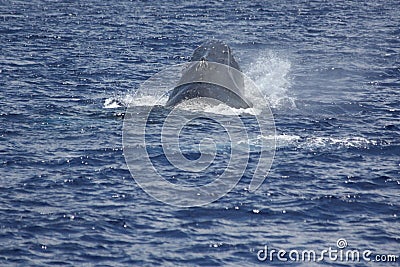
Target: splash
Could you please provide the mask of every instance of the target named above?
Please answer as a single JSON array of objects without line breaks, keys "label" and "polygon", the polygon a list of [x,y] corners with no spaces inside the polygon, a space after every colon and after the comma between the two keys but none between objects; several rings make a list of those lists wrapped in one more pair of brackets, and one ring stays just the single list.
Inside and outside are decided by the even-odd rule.
[{"label": "splash", "polygon": [[[191,101],[185,101],[185,103],[178,105],[177,108],[192,111],[200,111],[224,115],[252,114],[250,115],[260,114],[265,108],[265,100],[267,100],[271,108],[278,109],[295,108],[295,100],[293,96],[290,96],[288,91],[291,85],[289,75],[291,68],[291,64],[289,60],[279,56],[277,53],[270,51],[262,51],[256,56],[254,61],[247,64],[244,73],[247,77],[245,80],[245,96],[253,103],[254,107],[247,109],[235,109],[222,104],[213,105],[199,99]],[[104,108],[115,108],[133,106],[144,106],[163,105],[167,102],[168,98],[167,92],[172,89],[167,86],[178,82],[182,70],[175,72],[168,76],[168,81],[152,80],[146,82],[141,86],[158,89],[149,91],[145,90],[133,90],[125,94],[114,94],[114,96],[106,99],[104,103]],[[255,90],[260,91],[264,99],[259,98],[260,93],[256,93]],[[138,91],[142,92],[139,95]]]},{"label": "splash", "polygon": [[153,95],[141,95],[135,94],[137,93],[133,91],[124,95],[120,94],[113,94],[115,95],[106,99],[105,100],[103,106],[107,109],[121,108],[122,107],[136,106],[140,107],[141,106],[153,106],[155,102],[160,105],[164,105],[168,98],[165,94],[164,96],[162,93],[160,97]]},{"label": "splash", "polygon": [[225,104],[221,103],[213,104],[215,103],[210,103],[209,99],[205,100],[201,98],[197,98],[195,99],[191,99],[183,102],[178,105],[177,108],[183,110],[195,112],[200,112],[211,113],[221,115],[235,115],[233,116],[248,114],[252,115],[256,115],[260,114],[260,110],[255,108],[246,108],[248,109],[241,108],[237,109],[229,106]]},{"label": "splash", "polygon": [[[291,81],[289,75],[291,68],[291,62],[287,59],[278,55],[278,53],[271,51],[263,51],[254,57],[256,59],[249,64],[244,72],[248,76],[254,81],[258,88],[270,103],[271,107],[276,109],[287,108],[295,108],[295,98],[289,95],[289,89],[291,85]],[[247,92],[246,97],[248,97],[256,104],[259,100],[251,98],[251,92]]]}]

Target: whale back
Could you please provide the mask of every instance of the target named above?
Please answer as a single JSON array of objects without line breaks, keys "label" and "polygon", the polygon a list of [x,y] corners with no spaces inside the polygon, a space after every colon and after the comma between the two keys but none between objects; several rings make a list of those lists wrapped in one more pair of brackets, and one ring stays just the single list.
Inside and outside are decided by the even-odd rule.
[{"label": "whale back", "polygon": [[236,70],[241,71],[239,65],[234,58],[231,49],[228,45],[221,41],[217,40],[208,40],[198,47],[194,51],[191,58],[191,61],[200,61],[204,58],[206,61],[218,63],[226,65],[236,69]]},{"label": "whale back", "polygon": [[221,41],[215,40],[208,40],[194,50],[189,64],[183,72],[182,76],[174,89],[170,94],[166,106],[173,106],[185,100],[200,97],[206,97],[219,100],[230,106],[237,108],[247,108],[253,106],[244,98],[244,76],[238,64],[234,58],[230,47]]}]

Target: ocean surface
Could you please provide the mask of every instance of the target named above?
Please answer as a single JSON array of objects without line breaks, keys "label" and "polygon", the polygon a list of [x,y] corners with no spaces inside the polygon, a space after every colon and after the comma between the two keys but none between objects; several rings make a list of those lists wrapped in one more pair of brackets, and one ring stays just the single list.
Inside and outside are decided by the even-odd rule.
[{"label": "ocean surface", "polygon": [[[107,1],[25,1],[1,0],[0,8],[0,266],[259,266],[272,265],[319,266],[399,266],[400,254],[400,6],[398,1],[304,1]],[[204,41],[215,38],[229,44],[244,73],[253,80],[269,103],[263,110],[272,110],[276,131],[276,151],[268,176],[255,193],[248,190],[251,177],[259,152],[251,152],[248,168],[239,182],[231,191],[214,202],[198,207],[179,207],[162,203],[146,193],[132,177],[124,156],[122,136],[126,107],[139,112],[164,96],[159,93],[144,97],[136,93],[145,81],[166,68],[188,62],[194,49]],[[197,177],[171,167],[160,146],[160,139],[149,140],[147,150],[155,167],[173,174],[175,183],[209,183],[229,159],[230,145],[218,147],[223,163]],[[264,259],[266,249],[271,250],[323,251],[328,249],[370,251],[371,263],[361,258],[359,262],[326,258],[322,261],[281,261],[277,257]],[[199,155],[198,143],[209,134],[217,137],[221,131],[218,125],[203,120],[181,130],[186,142],[186,156],[196,159]],[[182,116],[200,112],[218,117],[221,124],[229,124],[232,118],[238,116],[248,125],[255,123],[253,115],[245,112],[235,115],[223,107],[189,105],[180,110]],[[167,111],[161,106],[155,109],[152,124],[157,125]],[[377,256],[397,255],[397,262],[377,262]],[[256,134],[252,141],[269,137]]]}]

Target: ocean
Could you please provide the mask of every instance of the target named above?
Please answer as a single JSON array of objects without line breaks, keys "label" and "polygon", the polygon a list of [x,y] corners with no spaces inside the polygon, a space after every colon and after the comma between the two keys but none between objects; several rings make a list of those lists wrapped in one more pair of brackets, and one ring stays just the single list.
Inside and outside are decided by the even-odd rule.
[{"label": "ocean", "polygon": [[[0,7],[0,266],[287,266],[399,266],[400,258],[400,4],[396,1],[303,1],[98,1],[30,1],[2,0]],[[164,132],[166,136],[178,135],[183,144],[170,153],[180,152],[186,160],[198,162],[202,155],[215,155],[209,168],[195,164],[200,171],[180,169],[171,164],[160,127],[168,112],[162,105],[166,99],[167,70],[180,71],[177,67],[188,62],[194,49],[210,38],[221,40],[229,45],[244,74],[254,82],[262,96],[253,99],[260,111],[255,113],[202,103],[190,103],[179,108]],[[249,142],[240,152],[249,152],[243,172],[232,172],[229,177],[239,179],[224,192],[202,192],[214,198],[198,205],[179,202],[186,197],[185,192],[169,192],[157,179],[164,177],[168,183],[188,188],[210,184],[226,169],[235,150],[225,129],[237,118],[246,125],[248,136],[236,134],[236,143]],[[123,140],[130,114],[145,114],[156,102],[142,141],[137,130]],[[255,192],[249,187],[257,166],[266,175]],[[162,77],[156,90],[144,90],[153,77]],[[269,132],[262,134],[256,124],[268,121]],[[267,152],[268,161],[261,161],[262,150]],[[188,123],[180,129],[172,127],[183,122]],[[128,146],[140,148],[140,153]]]}]

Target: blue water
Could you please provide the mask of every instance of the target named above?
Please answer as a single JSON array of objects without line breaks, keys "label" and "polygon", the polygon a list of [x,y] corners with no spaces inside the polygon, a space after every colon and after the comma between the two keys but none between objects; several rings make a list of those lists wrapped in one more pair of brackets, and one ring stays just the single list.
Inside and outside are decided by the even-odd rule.
[{"label": "blue water", "polygon": [[[336,248],[336,240],[345,238],[350,249],[372,250],[374,254],[399,254],[400,243],[400,10],[398,1],[241,1],[179,1],[167,3],[163,1],[4,1],[0,6],[0,266],[92,266],[244,266],[286,264],[278,262],[259,262],[256,253],[266,245],[270,248],[292,250]],[[277,148],[274,161],[268,177],[256,192],[248,192],[249,177],[245,176],[230,193],[213,203],[198,208],[181,208],[163,204],[145,193],[132,178],[125,161],[122,147],[122,128],[126,102],[135,102],[135,90],[150,77],[168,66],[188,61],[194,48],[208,38],[222,39],[229,44],[244,72],[252,78],[269,100],[276,124]],[[372,265],[365,262],[351,263],[327,261],[328,265]],[[197,125],[207,132],[208,124]],[[298,266],[309,266],[313,264],[298,262]]]}]

